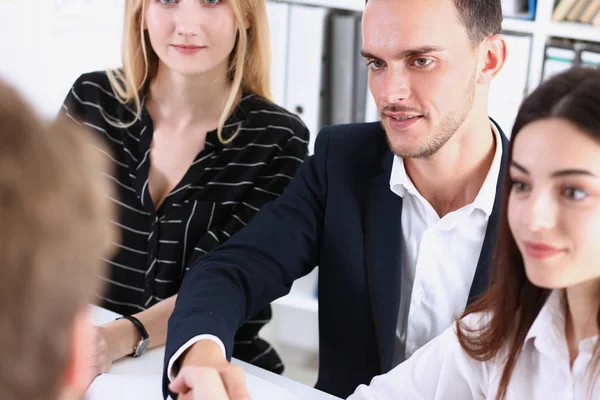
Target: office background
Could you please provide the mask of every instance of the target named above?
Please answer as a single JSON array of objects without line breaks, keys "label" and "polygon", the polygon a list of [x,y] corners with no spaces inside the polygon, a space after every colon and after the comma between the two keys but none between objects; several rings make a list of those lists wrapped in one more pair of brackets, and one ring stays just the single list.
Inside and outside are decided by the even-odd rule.
[{"label": "office background", "polygon": [[[272,47],[272,85],[275,102],[296,113],[304,120],[311,133],[311,151],[319,128],[326,125],[351,122],[377,121],[378,114],[367,88],[367,70],[358,53],[360,49],[360,18],[365,0],[268,0]],[[119,67],[123,10],[123,0],[0,0],[0,75],[20,89],[45,117],[52,118],[57,112],[72,83],[82,72]],[[508,63],[492,85],[489,104],[491,116],[509,133],[521,100],[544,79],[573,65],[600,66],[600,0],[503,0],[505,19],[503,26],[509,48]],[[308,384],[315,384],[318,350],[318,308],[315,272],[295,283],[289,295],[277,301],[274,307],[274,320],[262,332],[279,350],[287,367],[285,375]]]}]

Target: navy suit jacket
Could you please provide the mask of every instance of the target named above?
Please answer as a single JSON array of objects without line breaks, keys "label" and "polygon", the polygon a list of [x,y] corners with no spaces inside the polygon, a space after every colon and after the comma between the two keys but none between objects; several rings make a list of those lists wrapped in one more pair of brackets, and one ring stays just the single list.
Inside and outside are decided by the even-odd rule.
[{"label": "navy suit jacket", "polygon": [[[359,384],[368,384],[374,376],[387,372],[392,368],[401,284],[401,221],[402,199],[391,191],[389,183],[393,159],[384,131],[379,123],[330,126],[318,134],[315,154],[304,163],[282,196],[264,207],[248,225],[221,246],[196,261],[183,280],[174,312],[169,321],[165,364],[182,345],[198,334],[214,334],[223,341],[230,359],[236,330],[247,319],[274,300],[288,293],[292,283],[318,266],[320,364],[317,388],[340,397],[349,396]],[[495,241],[502,187],[499,181],[495,203],[470,292],[469,303],[484,291],[488,284],[488,270]],[[507,152],[507,140],[501,132],[504,151],[500,176],[502,178]]]}]

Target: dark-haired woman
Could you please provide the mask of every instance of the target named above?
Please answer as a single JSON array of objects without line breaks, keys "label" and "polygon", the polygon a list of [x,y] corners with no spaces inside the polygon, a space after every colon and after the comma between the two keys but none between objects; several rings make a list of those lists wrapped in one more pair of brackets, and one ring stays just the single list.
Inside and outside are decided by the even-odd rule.
[{"label": "dark-haired woman", "polygon": [[369,387],[361,385],[349,399],[357,400],[424,399],[600,399],[600,348],[598,341],[600,320],[600,70],[573,69],[544,83],[523,102],[513,129],[508,170],[494,272],[489,290],[455,325],[415,353],[411,358],[387,374],[374,378]]}]

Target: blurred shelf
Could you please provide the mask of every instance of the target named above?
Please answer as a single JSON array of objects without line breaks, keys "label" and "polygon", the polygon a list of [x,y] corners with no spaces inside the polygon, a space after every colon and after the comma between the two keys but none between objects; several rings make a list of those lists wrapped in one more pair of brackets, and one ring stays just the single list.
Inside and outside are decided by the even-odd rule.
[{"label": "blurred shelf", "polygon": [[596,42],[600,42],[600,28],[591,25],[571,22],[553,22],[548,26],[547,35],[555,37]]},{"label": "blurred shelf", "polygon": [[532,34],[536,32],[536,23],[533,21],[514,18],[508,18],[508,17],[503,20],[503,25],[502,23],[503,30],[508,31],[523,33]]},{"label": "blurred shelf", "polygon": [[[506,31],[529,34],[542,34],[550,36],[589,41],[600,42],[600,28],[591,25],[567,22],[552,22],[545,24],[538,20],[535,21],[509,17],[505,17],[503,23],[503,29]],[[363,12],[365,5],[365,0],[268,0],[274,2],[316,6],[343,10]]]}]

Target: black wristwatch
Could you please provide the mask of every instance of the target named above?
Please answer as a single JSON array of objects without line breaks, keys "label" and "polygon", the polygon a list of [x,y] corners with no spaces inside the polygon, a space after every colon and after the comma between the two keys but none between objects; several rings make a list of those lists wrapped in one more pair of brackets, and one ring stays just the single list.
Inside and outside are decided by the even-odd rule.
[{"label": "black wristwatch", "polygon": [[139,332],[141,336],[141,340],[138,343],[134,348],[133,353],[129,355],[133,357],[138,357],[145,353],[149,343],[149,336],[145,328],[141,322],[136,317],[126,315],[121,317],[117,318],[117,320],[122,319],[126,319],[132,322]]}]

